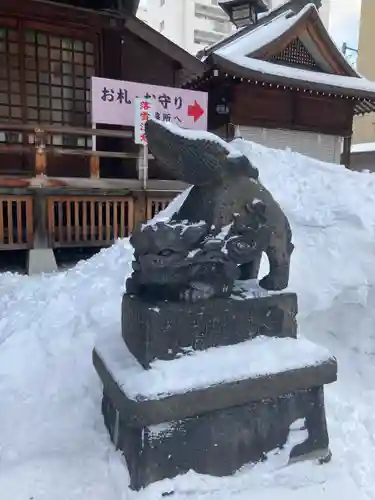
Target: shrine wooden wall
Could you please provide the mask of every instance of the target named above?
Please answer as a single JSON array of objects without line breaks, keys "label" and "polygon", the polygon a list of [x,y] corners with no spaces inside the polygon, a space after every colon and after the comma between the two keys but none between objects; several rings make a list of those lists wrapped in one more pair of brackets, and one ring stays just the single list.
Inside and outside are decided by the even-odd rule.
[{"label": "shrine wooden wall", "polygon": [[342,136],[352,135],[353,104],[351,100],[321,96],[314,96],[307,92],[264,87],[248,84],[239,84],[232,87],[232,98],[230,120],[234,123],[245,126],[256,126],[268,128],[279,128],[309,131]]},{"label": "shrine wooden wall", "polygon": [[[126,21],[104,14],[83,11],[58,4],[38,2],[33,0],[0,0],[0,122],[51,124],[60,126],[91,127],[90,106],[90,80],[93,75],[117,79],[128,80],[160,85],[177,86],[181,67],[174,59],[126,28]],[[76,156],[49,159],[47,174],[55,176],[70,177],[77,176],[87,177],[89,170],[88,162],[85,158]],[[1,173],[27,175],[34,166],[27,155],[13,154],[3,154],[0,158],[2,165]],[[102,177],[134,177],[136,173],[135,159],[102,161]],[[91,149],[91,137],[67,137],[63,135],[54,137],[52,146]],[[131,151],[135,148],[131,140],[113,139],[99,139],[97,148],[112,151]],[[10,142],[18,144],[28,144],[27,134],[11,134],[0,131],[0,147],[4,148]],[[151,176],[159,176],[154,167]]]}]

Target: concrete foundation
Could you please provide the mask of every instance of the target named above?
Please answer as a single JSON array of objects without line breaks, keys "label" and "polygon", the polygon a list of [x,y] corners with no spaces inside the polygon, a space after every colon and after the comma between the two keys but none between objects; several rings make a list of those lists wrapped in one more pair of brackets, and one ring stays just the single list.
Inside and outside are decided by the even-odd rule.
[{"label": "concrete foundation", "polygon": [[43,273],[50,273],[58,271],[58,268],[53,250],[49,248],[37,248],[29,250],[27,262],[27,275],[35,275]]}]

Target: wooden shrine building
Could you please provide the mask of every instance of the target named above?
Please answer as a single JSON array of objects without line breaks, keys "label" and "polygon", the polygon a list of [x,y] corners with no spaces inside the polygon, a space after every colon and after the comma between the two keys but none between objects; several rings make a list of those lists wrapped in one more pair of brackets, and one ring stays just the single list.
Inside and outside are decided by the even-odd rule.
[{"label": "wooden shrine building", "polygon": [[[293,0],[288,1],[278,8],[266,13],[262,0],[221,0],[222,6],[236,23],[235,8],[241,13],[238,32],[198,54],[205,66],[203,75],[194,78],[185,85],[190,89],[209,91],[209,128],[230,139],[235,124],[239,126],[242,137],[274,148],[284,149],[288,147],[295,151],[326,161],[339,163],[343,151],[344,162],[348,166],[354,116],[375,111],[375,84],[364,79],[349,64],[330,37],[318,14],[319,1]],[[249,16],[246,23],[244,15],[247,11]]]},{"label": "wooden shrine building", "polygon": [[0,250],[50,249],[73,246],[107,246],[117,237],[127,235],[137,221],[147,219],[167,203],[182,186],[162,178],[151,158],[149,170],[150,178],[145,190],[139,177],[139,148],[133,144],[133,130],[116,127],[100,127],[93,133],[97,136],[96,153],[92,152],[90,85],[92,76],[177,87],[188,78],[200,75],[202,63],[135,17],[138,0],[0,0]]}]

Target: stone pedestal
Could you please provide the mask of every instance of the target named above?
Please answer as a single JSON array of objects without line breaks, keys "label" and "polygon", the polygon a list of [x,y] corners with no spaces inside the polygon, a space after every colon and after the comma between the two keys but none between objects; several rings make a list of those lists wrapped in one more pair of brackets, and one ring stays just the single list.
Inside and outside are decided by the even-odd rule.
[{"label": "stone pedestal", "polygon": [[[123,331],[103,337],[93,352],[94,365],[103,384],[103,399],[102,410],[106,426],[116,447],[123,451],[128,465],[132,488],[137,490],[153,482],[185,473],[191,469],[199,473],[220,476],[232,474],[245,464],[263,461],[272,453],[286,452],[286,462],[314,458],[325,462],[330,456],[323,395],[323,385],[337,380],[337,361],[324,349],[296,336],[296,299],[294,295],[281,294],[241,301],[221,299],[193,305],[173,303],[149,304],[125,295],[123,303]],[[190,347],[190,354],[181,355],[186,347]]]},{"label": "stone pedestal", "polygon": [[104,393],[102,409],[106,425],[112,440],[125,455],[131,480],[130,487],[137,490],[162,479],[174,477],[192,470],[198,473],[220,477],[233,474],[245,464],[265,461],[269,452],[280,450],[287,446],[291,432],[299,430],[299,442],[288,451],[289,461],[316,459],[323,461],[328,460],[330,456],[323,397],[323,388],[319,387],[277,397],[249,402],[243,405],[213,411],[200,415],[143,427],[130,427],[122,418],[122,414],[117,412],[111,399]]},{"label": "stone pedestal", "polygon": [[197,350],[236,344],[258,336],[277,337],[296,337],[297,331],[296,317],[298,309],[296,296],[293,292],[263,297],[240,300],[236,298],[219,298],[188,304],[181,302],[150,302],[131,295],[124,295],[122,303],[122,336],[129,350],[146,369],[154,359],[171,360],[188,349]]}]

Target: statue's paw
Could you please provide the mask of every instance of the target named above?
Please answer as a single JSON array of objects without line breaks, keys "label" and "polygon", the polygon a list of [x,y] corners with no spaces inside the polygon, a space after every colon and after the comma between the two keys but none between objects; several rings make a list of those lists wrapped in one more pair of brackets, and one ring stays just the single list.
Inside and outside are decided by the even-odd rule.
[{"label": "statue's paw", "polygon": [[268,291],[280,291],[285,289],[288,285],[288,280],[287,278],[286,280],[284,276],[274,276],[270,274],[260,280],[259,285],[264,289]]}]

